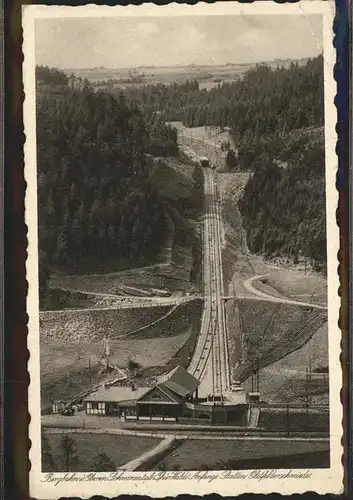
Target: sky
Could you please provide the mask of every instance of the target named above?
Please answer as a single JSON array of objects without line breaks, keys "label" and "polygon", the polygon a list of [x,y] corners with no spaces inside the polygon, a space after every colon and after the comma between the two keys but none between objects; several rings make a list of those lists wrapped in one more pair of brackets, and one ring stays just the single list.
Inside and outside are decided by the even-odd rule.
[{"label": "sky", "polygon": [[58,67],[62,69],[103,67],[108,68],[135,68],[141,66],[207,65],[239,64],[269,61],[276,59],[298,59],[315,56],[322,52],[322,16],[308,15],[271,15],[214,16],[107,18],[67,18],[37,19],[35,30],[36,64]]}]

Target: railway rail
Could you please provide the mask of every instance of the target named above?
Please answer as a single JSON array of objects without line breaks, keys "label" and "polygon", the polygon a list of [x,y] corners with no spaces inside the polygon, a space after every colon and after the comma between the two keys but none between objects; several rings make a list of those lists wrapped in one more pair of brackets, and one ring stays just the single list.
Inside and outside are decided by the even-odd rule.
[{"label": "railway rail", "polygon": [[226,327],[223,294],[222,252],[221,247],[222,238],[221,229],[221,219],[219,203],[213,174],[210,169],[204,169],[205,180],[204,184],[205,206],[205,213],[203,229],[203,257],[204,309],[200,334],[193,358],[189,367],[189,371],[202,382],[207,372],[211,370],[212,388],[210,388],[214,401],[222,401],[225,393],[229,391],[230,385],[230,375],[228,355]]}]

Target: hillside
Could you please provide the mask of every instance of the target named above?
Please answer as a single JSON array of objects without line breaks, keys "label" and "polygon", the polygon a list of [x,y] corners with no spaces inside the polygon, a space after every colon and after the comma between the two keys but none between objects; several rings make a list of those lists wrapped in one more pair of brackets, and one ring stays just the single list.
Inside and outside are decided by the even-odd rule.
[{"label": "hillside", "polygon": [[41,298],[44,294],[50,272],[73,273],[128,267],[137,262],[146,264],[153,260],[163,246],[167,221],[162,202],[149,179],[149,169],[146,154],[177,154],[176,133],[157,118],[146,120],[136,105],[127,104],[121,96],[116,99],[106,94],[93,92],[87,82],[64,85],[65,79],[58,71],[38,68],[37,74],[39,87],[46,85],[47,91],[38,93],[37,106],[39,214],[40,282]]},{"label": "hillside", "polygon": [[149,286],[164,287],[176,293],[197,290],[200,282],[201,246],[199,227],[199,221],[202,205],[202,187],[197,167],[174,158],[148,158],[149,181],[160,200],[165,216],[166,223],[163,229],[163,235],[164,243],[154,257],[158,264],[146,266],[132,267],[117,272],[77,274],[52,274],[50,281],[50,287],[102,293],[116,293],[116,288],[122,283],[134,285],[138,284]]},{"label": "hillside", "polygon": [[[140,364],[141,377],[135,382],[140,384],[144,377],[151,377],[172,369],[178,364],[186,366],[189,356],[193,352],[200,324],[202,301],[195,300],[172,309],[168,317],[163,317],[169,309],[157,307],[143,310],[98,311],[88,311],[72,314],[67,311],[59,313],[42,313],[41,340],[41,383],[42,407],[48,406],[56,399],[68,399],[88,389],[90,377],[93,385],[103,381],[108,376],[100,374],[98,362],[103,348],[102,338],[109,335],[110,341],[110,362],[121,367],[126,367],[130,359]],[[146,327],[124,338],[115,338],[138,327]]]},{"label": "hillside", "polygon": [[111,338],[131,332],[140,327],[145,326],[163,316],[172,308],[167,306],[163,307],[159,307],[118,309],[107,310],[91,309],[86,309],[79,311],[48,311],[40,313],[40,331],[41,341],[52,341],[56,343],[63,344],[67,343],[78,344],[82,342],[90,342],[94,340],[100,340],[104,337]]},{"label": "hillside", "polygon": [[[294,262],[305,260],[314,270],[325,273],[326,263],[325,201],[324,110],[323,58],[319,56],[313,59],[283,64],[261,64],[244,70],[242,78],[231,81],[221,81],[211,88],[202,87],[199,80],[195,78],[183,83],[166,85],[159,83],[123,90],[128,102],[138,100],[148,117],[158,113],[161,118],[177,126],[179,145],[185,150],[192,144],[191,148],[208,156],[212,165],[221,170],[251,172],[243,197],[239,203],[248,246],[251,252],[263,255],[269,259],[285,257]],[[228,131],[230,138],[221,149],[214,138],[211,142],[202,128],[218,127]]]},{"label": "hillside", "polygon": [[253,173],[246,186],[239,205],[243,220],[243,226],[246,231],[249,248],[252,252],[264,254],[268,258],[286,256],[295,262],[305,259],[315,270],[324,271],[326,267],[326,226],[324,137],[322,128],[310,128],[293,131],[286,139],[282,139],[281,145],[275,144],[275,139],[270,138],[258,145],[259,151],[255,154],[256,158],[252,164]]},{"label": "hillside", "polygon": [[[234,375],[237,380],[245,381],[251,375],[252,367],[258,364],[261,368],[269,366],[305,345],[319,328],[327,323],[327,314],[323,311],[300,307],[288,304],[279,304],[263,301],[259,301],[248,299],[238,299],[236,308],[232,300],[227,303],[227,311],[230,349]],[[243,355],[244,362],[240,363]]]},{"label": "hillside", "polygon": [[[260,387],[262,400],[269,402],[283,402],[287,400],[301,403],[306,402],[308,383],[306,380],[306,372],[311,365],[312,372],[311,375],[310,387],[311,399],[314,404],[329,404],[329,380],[328,371],[319,373],[318,370],[327,368],[328,360],[328,329],[327,324],[320,326],[304,346],[291,353],[269,366],[262,368],[260,372]],[[243,383],[246,389],[251,390],[251,380],[250,378]]]}]

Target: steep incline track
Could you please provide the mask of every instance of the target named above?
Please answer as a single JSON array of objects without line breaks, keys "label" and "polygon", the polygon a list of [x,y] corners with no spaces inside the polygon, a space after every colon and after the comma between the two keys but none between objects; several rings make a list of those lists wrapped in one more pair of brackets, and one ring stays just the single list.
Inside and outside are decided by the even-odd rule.
[{"label": "steep incline track", "polygon": [[204,195],[205,199],[205,211],[203,231],[203,253],[204,308],[201,329],[194,355],[188,370],[201,381],[200,392],[217,396],[222,396],[229,391],[230,379],[225,316],[223,298],[223,288],[222,255],[221,251],[222,243],[221,221],[220,210],[214,177],[210,169],[205,169]]}]

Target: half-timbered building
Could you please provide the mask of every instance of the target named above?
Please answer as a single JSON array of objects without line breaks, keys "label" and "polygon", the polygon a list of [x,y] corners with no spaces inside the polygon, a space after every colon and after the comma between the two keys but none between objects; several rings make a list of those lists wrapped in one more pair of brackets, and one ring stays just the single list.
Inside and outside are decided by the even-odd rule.
[{"label": "half-timbered building", "polygon": [[157,384],[152,387],[140,387],[136,388],[132,385],[129,387],[120,387],[102,388],[86,397],[84,401],[86,409],[86,413],[92,415],[115,415],[126,420],[156,420],[177,421],[182,414],[184,401],[192,401],[198,397],[197,391],[200,382],[182,367],[178,366],[165,376],[160,378]]}]

